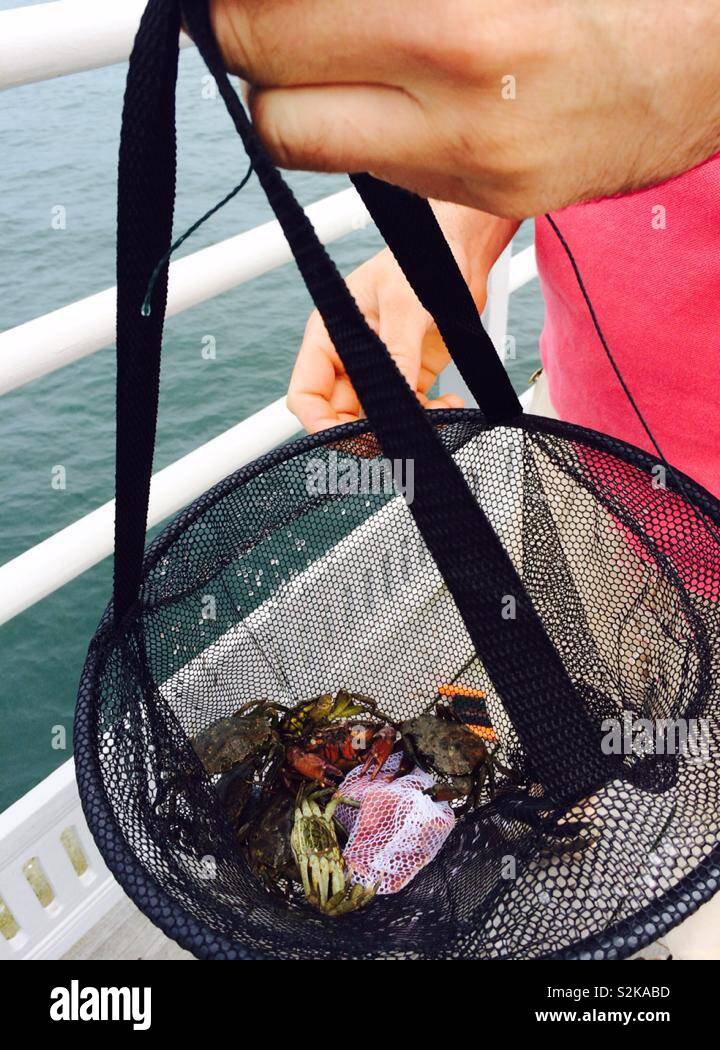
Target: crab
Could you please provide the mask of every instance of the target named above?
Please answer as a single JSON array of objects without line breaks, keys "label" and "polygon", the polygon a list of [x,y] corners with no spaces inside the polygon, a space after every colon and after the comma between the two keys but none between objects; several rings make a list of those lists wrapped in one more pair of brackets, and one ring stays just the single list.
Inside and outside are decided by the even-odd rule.
[{"label": "crab", "polygon": [[269,889],[288,895],[293,881],[299,880],[299,873],[291,845],[291,839],[295,810],[295,801],[291,795],[283,792],[275,794],[263,811],[247,830],[246,837],[248,860],[251,869]]},{"label": "crab", "polygon": [[275,750],[279,742],[276,712],[280,706],[266,701],[251,701],[228,717],[220,719],[196,735],[192,742],[192,746],[209,775],[223,774],[254,756],[265,757]]},{"label": "crab", "polygon": [[400,724],[400,730],[403,746],[408,757],[426,772],[435,773],[441,782],[426,790],[436,801],[450,801],[466,797],[468,806],[478,803],[486,780],[492,796],[494,789],[494,778],[496,769],[511,778],[513,774],[502,764],[488,748],[483,740],[459,722],[440,718],[431,713],[424,713]]},{"label": "crab", "polygon": [[376,766],[373,779],[382,767],[395,745],[397,730],[388,724],[380,726],[369,723],[355,723],[349,721],[341,725],[331,725],[318,730],[287,748],[286,761],[290,770],[325,787],[333,786],[350,770],[364,763],[365,770],[374,762]]},{"label": "crab", "polygon": [[353,717],[369,710],[375,711],[375,703],[372,698],[339,689],[334,697],[328,693],[294,706],[284,714],[279,723],[279,730],[282,737],[287,740],[298,740],[316,727],[325,726],[332,722]]},{"label": "crab", "polygon": [[359,884],[351,885],[347,879],[347,870],[341,854],[333,819],[336,806],[342,802],[351,805],[355,803],[335,795],[322,810],[317,800],[327,792],[305,794],[301,791],[296,801],[293,827],[290,840],[293,854],[299,869],[305,895],[308,902],[327,916],[338,916],[363,907],[374,897],[377,887],[367,888]]},{"label": "crab", "polygon": [[[297,774],[324,787],[334,786],[349,771],[366,760],[376,761],[380,767],[394,744],[397,732],[392,727],[379,721],[380,717],[375,701],[370,697],[340,689],[335,696],[329,693],[297,705],[285,713],[278,723],[278,734],[286,749],[286,760],[283,775],[286,785],[290,787],[293,776]],[[364,713],[372,714],[376,720],[355,721],[355,716]]]}]

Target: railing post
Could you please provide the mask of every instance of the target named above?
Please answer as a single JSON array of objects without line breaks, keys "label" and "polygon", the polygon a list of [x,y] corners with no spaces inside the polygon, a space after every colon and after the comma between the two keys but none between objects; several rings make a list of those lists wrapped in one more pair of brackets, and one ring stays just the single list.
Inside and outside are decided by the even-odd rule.
[{"label": "railing post", "polygon": [[[0,896],[7,910],[4,924],[0,926],[0,959],[33,959],[58,958],[74,944],[125,895],[105,865],[85,823],[77,790],[73,760],[68,760],[0,815]],[[12,917],[12,925],[8,920],[7,911]]]}]

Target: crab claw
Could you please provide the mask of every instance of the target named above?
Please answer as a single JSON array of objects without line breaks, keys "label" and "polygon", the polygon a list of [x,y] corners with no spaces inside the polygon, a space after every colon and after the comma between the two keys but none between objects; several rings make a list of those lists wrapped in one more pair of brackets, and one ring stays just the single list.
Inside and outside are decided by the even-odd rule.
[{"label": "crab claw", "polygon": [[337,720],[343,718],[352,717],[360,714],[364,708],[356,703],[356,699],[365,699],[350,693],[344,689],[339,689],[336,695],[333,706],[329,715],[329,720]]},{"label": "crab claw", "polygon": [[297,772],[307,779],[319,782],[323,786],[330,787],[334,786],[336,780],[342,779],[343,775],[342,771],[317,754],[304,751],[299,746],[292,746],[287,749],[286,756],[288,764]]},{"label": "crab claw", "polygon": [[394,727],[386,723],[376,734],[370,747],[369,753],[363,765],[362,772],[366,773],[373,761],[376,765],[370,780],[375,780],[394,748],[397,736],[397,732]]},{"label": "crab claw", "polygon": [[436,783],[432,787],[424,789],[423,794],[429,796],[434,802],[451,802],[466,796],[468,792],[447,783]]}]

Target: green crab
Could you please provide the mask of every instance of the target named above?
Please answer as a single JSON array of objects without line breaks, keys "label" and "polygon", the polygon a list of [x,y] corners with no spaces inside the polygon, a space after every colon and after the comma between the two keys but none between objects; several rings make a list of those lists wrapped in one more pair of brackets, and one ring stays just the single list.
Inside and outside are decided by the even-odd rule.
[{"label": "green crab", "polygon": [[298,740],[304,735],[318,727],[324,726],[368,712],[374,713],[376,706],[374,700],[361,694],[352,693],[344,689],[339,689],[334,697],[331,693],[323,694],[308,701],[299,703],[285,712],[279,723],[279,730],[283,739],[290,741]]},{"label": "green crab", "polygon": [[452,801],[466,797],[468,806],[478,804],[486,781],[492,798],[495,788],[495,771],[510,777],[514,776],[488,748],[482,739],[459,722],[442,718],[430,713],[425,713],[401,723],[400,730],[403,746],[408,758],[422,769],[437,776],[440,781],[426,791],[437,801]]},{"label": "green crab", "polygon": [[266,757],[277,748],[279,741],[277,730],[277,710],[286,710],[268,701],[251,701],[240,708],[231,715],[215,722],[195,736],[190,742],[209,775],[223,774],[253,757]]},{"label": "green crab", "polygon": [[339,916],[365,906],[375,895],[377,887],[367,889],[360,884],[352,885],[346,879],[347,870],[341,853],[333,820],[335,809],[342,802],[352,805],[357,804],[335,795],[322,811],[317,800],[328,793],[323,791],[312,794],[300,794],[296,801],[294,822],[291,837],[291,848],[299,869],[306,898],[310,903],[324,914],[330,916]]}]

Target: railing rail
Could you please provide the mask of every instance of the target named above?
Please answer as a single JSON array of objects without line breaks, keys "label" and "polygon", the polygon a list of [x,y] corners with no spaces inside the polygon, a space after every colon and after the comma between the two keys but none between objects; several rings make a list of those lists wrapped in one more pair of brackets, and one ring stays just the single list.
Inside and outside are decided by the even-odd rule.
[{"label": "railing rail", "polygon": [[[115,338],[116,288],[110,288],[55,310],[0,334],[0,394],[6,393],[95,352],[113,343]],[[170,265],[167,316],[173,316],[287,263],[292,256],[278,222],[271,221],[181,258]],[[356,191],[351,187],[310,204],[306,211],[324,244],[330,243],[370,224],[370,217]]]},{"label": "railing rail", "polygon": [[[125,60],[129,55],[146,0],[121,0],[115,3],[104,0],[57,0],[55,2],[11,9],[0,13],[0,90],[114,64]],[[190,40],[184,33],[181,38],[181,47],[193,46]]]},{"label": "railing rail", "polygon": [[[216,482],[291,437],[298,430],[298,422],[286,408],[283,399],[279,399],[155,474],[152,479],[147,527],[154,526],[189,503]],[[0,624],[12,618],[102,560],[113,551],[114,501],[110,501],[0,567]]]}]

